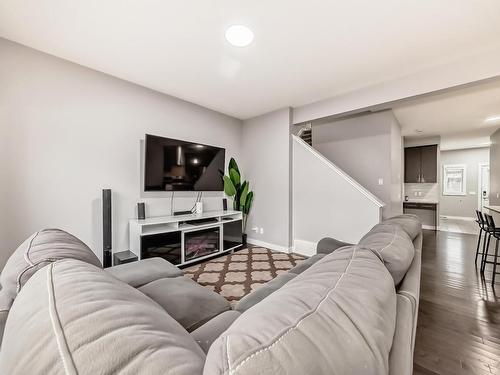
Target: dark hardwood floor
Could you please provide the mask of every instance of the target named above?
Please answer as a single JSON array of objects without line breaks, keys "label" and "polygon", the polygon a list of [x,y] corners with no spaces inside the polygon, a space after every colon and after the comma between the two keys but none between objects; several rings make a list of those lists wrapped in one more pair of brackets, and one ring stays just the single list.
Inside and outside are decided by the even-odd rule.
[{"label": "dark hardwood floor", "polygon": [[424,240],[423,244],[420,304],[414,358],[414,375],[429,375],[440,374],[447,375],[470,374],[500,374],[500,275],[496,280],[496,288],[491,287],[491,265],[487,266],[484,280],[474,262],[474,257],[477,239],[476,235],[445,232],[424,231]]}]

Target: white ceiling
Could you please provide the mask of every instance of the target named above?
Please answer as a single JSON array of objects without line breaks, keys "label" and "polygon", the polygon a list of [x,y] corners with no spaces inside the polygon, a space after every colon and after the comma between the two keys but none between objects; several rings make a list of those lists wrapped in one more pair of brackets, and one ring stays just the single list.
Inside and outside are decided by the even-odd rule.
[{"label": "white ceiling", "polygon": [[[500,121],[490,122],[484,122],[488,117],[500,116],[500,79],[487,83],[479,84],[471,87],[450,91],[445,93],[430,95],[422,98],[414,99],[392,106],[395,115],[401,125],[403,136],[427,136],[456,134],[459,138],[481,137],[488,136],[500,126]],[[417,133],[416,129],[420,129],[423,133]]]},{"label": "white ceiling", "polygon": [[[207,1],[99,0],[2,0],[0,4],[0,36],[100,71],[244,119],[285,106],[299,106],[366,86],[407,75],[496,47],[500,41],[500,2],[496,0],[469,1],[465,0],[355,0],[347,1],[301,0],[248,1],[230,0]],[[236,48],[228,45],[224,38],[225,29],[231,24],[244,24],[255,32],[255,42],[247,48]]]}]

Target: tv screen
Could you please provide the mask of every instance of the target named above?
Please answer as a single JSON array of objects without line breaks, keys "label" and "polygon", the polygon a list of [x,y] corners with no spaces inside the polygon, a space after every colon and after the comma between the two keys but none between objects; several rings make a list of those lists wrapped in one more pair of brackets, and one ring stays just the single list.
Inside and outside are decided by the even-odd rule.
[{"label": "tv screen", "polygon": [[221,177],[225,163],[225,149],[212,146],[156,136],[147,134],[145,144],[145,191],[223,191],[223,181]]}]

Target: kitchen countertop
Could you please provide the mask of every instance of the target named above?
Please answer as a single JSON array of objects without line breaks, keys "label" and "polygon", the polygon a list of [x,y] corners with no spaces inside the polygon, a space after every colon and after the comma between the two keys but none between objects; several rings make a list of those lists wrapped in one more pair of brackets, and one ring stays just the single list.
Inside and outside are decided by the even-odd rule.
[{"label": "kitchen countertop", "polygon": [[499,213],[500,213],[500,206],[488,205],[489,206],[485,206],[483,207],[489,210]]},{"label": "kitchen countertop", "polygon": [[435,205],[439,204],[439,202],[435,200],[423,199],[410,199],[406,201],[403,201],[403,203],[420,203],[437,204]]}]

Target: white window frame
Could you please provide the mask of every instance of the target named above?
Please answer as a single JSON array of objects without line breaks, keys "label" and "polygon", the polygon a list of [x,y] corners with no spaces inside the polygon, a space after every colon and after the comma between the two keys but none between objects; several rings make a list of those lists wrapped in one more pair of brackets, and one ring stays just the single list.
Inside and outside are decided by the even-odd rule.
[{"label": "white window frame", "polygon": [[[444,196],[462,196],[466,195],[467,183],[467,166],[464,164],[446,164],[448,165],[443,165],[443,181],[442,179],[443,192],[442,192]],[[460,192],[454,191],[448,191],[447,188],[447,169],[462,169],[463,171],[462,189]]]}]

